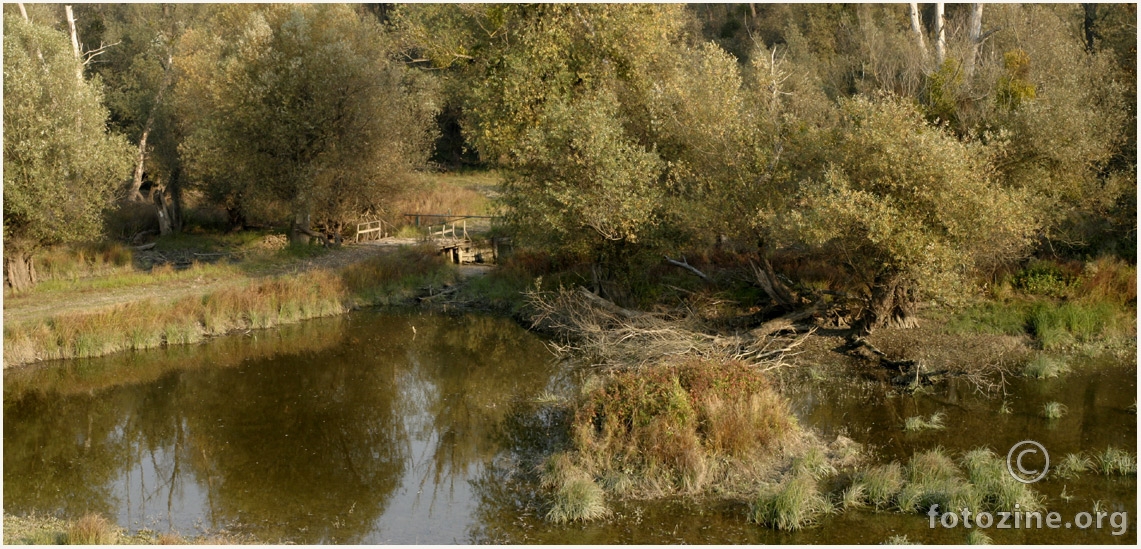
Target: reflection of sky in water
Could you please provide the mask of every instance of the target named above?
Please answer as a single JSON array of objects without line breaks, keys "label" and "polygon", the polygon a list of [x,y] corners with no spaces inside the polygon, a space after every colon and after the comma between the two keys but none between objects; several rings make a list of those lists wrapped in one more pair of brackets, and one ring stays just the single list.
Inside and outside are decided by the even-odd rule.
[{"label": "reflection of sky in water", "polygon": [[[457,318],[360,312],[259,333],[258,337],[223,337],[204,343],[4,374],[4,499],[7,513],[46,512],[78,516],[89,510],[108,514],[128,528],[195,534],[235,524],[267,541],[362,543],[438,543],[500,541],[547,543],[879,543],[896,533],[929,543],[963,543],[964,532],[927,529],[925,517],[858,511],[826,518],[820,526],[797,534],[774,532],[745,522],[743,503],[696,506],[679,502],[615,503],[612,521],[585,525],[556,526],[543,522],[526,483],[517,482],[519,466],[498,435],[505,433],[525,454],[549,442],[549,427],[534,416],[508,416],[513,398],[532,398],[547,389],[566,394],[574,375],[562,375],[539,340],[508,321],[476,317]],[[960,383],[937,387],[927,396],[896,394],[881,382],[840,380],[789,383],[788,388],[798,416],[829,439],[841,434],[873,446],[879,460],[906,460],[913,452],[941,445],[956,454],[981,445],[1004,451],[1010,442],[1034,437],[1055,455],[1116,445],[1135,453],[1135,366],[1080,364],[1065,379],[1043,382],[1012,380],[1009,416],[996,413],[1001,401],[984,398]],[[1089,510],[1096,499],[1135,513],[1136,477],[1109,479],[1090,474],[1079,481],[1044,481],[1035,487],[1048,498],[1047,508],[1069,514]],[[1136,524],[1132,524],[1124,538],[1072,530],[1049,534],[988,532],[1000,543],[1076,542],[1119,543],[1136,540]],[[945,412],[945,430],[910,434],[901,429],[906,417]],[[1055,423],[1039,418],[1040,405],[1052,399],[1066,404],[1070,413]],[[1057,497],[1064,485],[1075,500],[1065,504]]]},{"label": "reflection of sky in water", "polygon": [[[41,372],[5,384],[5,499],[9,512],[61,512],[73,516],[91,510],[108,513],[124,527],[195,534],[235,526],[267,541],[395,543],[464,542],[479,501],[469,483],[499,451],[491,436],[512,398],[531,398],[548,385],[554,367],[541,341],[508,321],[477,317],[452,318],[363,312],[348,316],[348,322],[318,322],[279,329],[279,346],[291,346],[280,354],[263,331],[263,352],[243,355],[241,347],[216,350],[236,338],[222,338],[201,345],[202,359],[171,349],[94,360],[59,368],[60,375]],[[119,384],[122,377],[152,370],[149,380]],[[413,322],[418,327],[415,339],[405,333]],[[60,488],[81,485],[76,495]]]}]

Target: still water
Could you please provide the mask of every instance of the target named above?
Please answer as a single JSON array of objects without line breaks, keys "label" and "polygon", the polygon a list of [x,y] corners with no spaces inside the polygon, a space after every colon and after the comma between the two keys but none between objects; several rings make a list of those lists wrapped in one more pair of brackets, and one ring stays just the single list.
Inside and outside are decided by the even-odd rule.
[{"label": "still water", "polygon": [[[745,501],[703,505],[683,501],[614,503],[611,519],[588,525],[554,526],[541,520],[542,505],[528,469],[537,457],[559,445],[557,421],[536,402],[574,390],[576,376],[548,352],[541,340],[506,319],[364,311],[281,328],[214,339],[204,344],[77,361],[4,373],[4,511],[72,516],[99,511],[131,529],[173,530],[188,535],[227,529],[272,542],[327,543],[442,543],[465,542],[600,543],[879,543],[895,533],[923,542],[962,543],[965,530],[929,529],[926,517],[853,511],[826,518],[820,526],[797,534],[778,533],[744,522]],[[1100,450],[1111,444],[1136,453],[1136,365],[1098,360],[1078,367],[1061,381],[1012,383],[1007,414],[997,413],[1002,399],[986,399],[955,382],[922,396],[899,395],[871,373],[829,380],[793,379],[787,390],[803,423],[817,428],[827,440],[842,434],[871,447],[877,461],[906,460],[913,452],[940,445],[954,453],[984,445],[1004,453],[1011,443],[1033,437],[1058,457],[1066,452]],[[1130,512],[1129,532],[1119,537],[1103,531],[987,531],[999,543],[1135,543],[1136,477],[1108,478],[1087,474],[1079,481],[1047,481],[1035,485],[1047,498],[1046,508],[1070,515],[1094,506]],[[909,435],[901,429],[905,417],[937,411],[947,414],[947,430]],[[1048,399],[1065,403],[1070,414],[1051,423],[1036,412]]]}]

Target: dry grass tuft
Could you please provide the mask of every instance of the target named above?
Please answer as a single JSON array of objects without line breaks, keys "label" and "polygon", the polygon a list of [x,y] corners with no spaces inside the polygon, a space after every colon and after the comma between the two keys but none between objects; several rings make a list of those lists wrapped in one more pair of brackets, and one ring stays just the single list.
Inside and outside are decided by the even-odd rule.
[{"label": "dry grass tuft", "polygon": [[94,514],[87,514],[68,526],[66,533],[67,544],[74,545],[108,545],[113,544],[117,541],[118,535],[117,527],[102,516]]}]

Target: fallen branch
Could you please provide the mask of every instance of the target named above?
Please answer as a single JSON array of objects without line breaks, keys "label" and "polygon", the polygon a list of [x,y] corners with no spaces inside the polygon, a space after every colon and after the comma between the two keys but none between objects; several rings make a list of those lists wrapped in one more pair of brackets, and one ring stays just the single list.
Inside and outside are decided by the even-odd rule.
[{"label": "fallen branch", "polygon": [[689,271],[708,283],[711,282],[710,278],[705,274],[696,268],[688,264],[684,257],[680,262],[676,260],[672,259],[667,256],[663,256],[667,263],[685,269]]},{"label": "fallen branch", "polygon": [[792,328],[795,323],[805,320],[815,315],[824,311],[825,307],[823,301],[817,301],[811,307],[789,313],[777,318],[765,322],[758,327],[748,332],[753,338],[760,339],[781,331]]}]

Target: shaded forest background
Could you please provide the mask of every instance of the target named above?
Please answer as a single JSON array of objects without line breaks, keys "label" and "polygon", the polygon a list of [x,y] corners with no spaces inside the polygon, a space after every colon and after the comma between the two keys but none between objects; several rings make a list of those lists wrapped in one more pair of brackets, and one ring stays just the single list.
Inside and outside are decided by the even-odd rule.
[{"label": "shaded forest background", "polygon": [[416,174],[431,170],[499,170],[506,229],[522,246],[545,250],[560,264],[588,265],[595,290],[621,303],[637,290],[647,266],[695,250],[724,250],[753,260],[770,299],[789,302],[794,268],[817,264],[869,300],[862,321],[868,326],[911,322],[913,303],[927,298],[953,304],[1034,256],[1076,259],[1117,256],[1133,263],[1136,251],[1136,8],[1135,4],[651,5],[370,5],[10,4],[4,5],[4,255],[6,284],[18,292],[36,283],[31,258],[47,246],[199,229],[228,230],[254,226],[287,227],[294,240],[338,240],[361,217],[394,215],[395,198],[413,188]]}]

